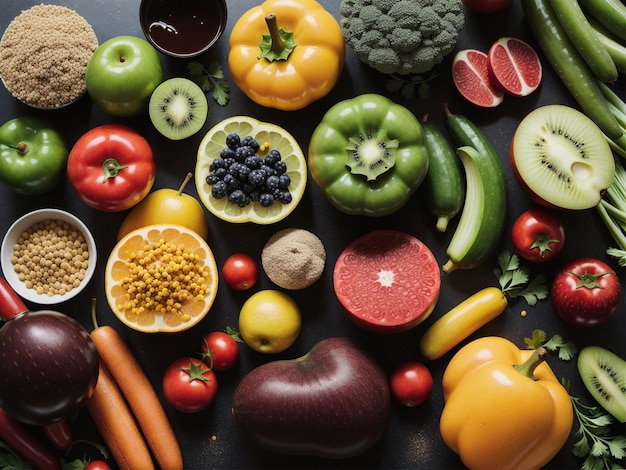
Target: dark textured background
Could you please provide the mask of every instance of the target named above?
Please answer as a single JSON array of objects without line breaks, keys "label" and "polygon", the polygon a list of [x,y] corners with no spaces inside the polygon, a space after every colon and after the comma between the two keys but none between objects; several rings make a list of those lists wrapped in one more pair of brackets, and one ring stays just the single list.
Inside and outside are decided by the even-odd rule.
[{"label": "dark textured background", "polygon": [[[326,110],[337,101],[366,92],[383,93],[410,108],[418,117],[430,112],[430,119],[444,129],[441,104],[448,101],[451,111],[469,116],[484,131],[506,164],[510,201],[507,231],[493,256],[477,269],[442,275],[441,299],[427,323],[401,335],[380,336],[365,332],[353,324],[342,311],[332,290],[332,269],[337,256],[355,237],[377,228],[401,229],[421,239],[432,249],[441,265],[446,261],[445,251],[458,217],[445,234],[436,233],[434,220],[426,211],[419,190],[405,207],[389,217],[374,219],[347,216],[331,208],[311,179],[300,206],[285,220],[273,226],[231,225],[208,215],[210,231],[208,241],[220,266],[232,252],[245,251],[258,258],[263,245],[276,230],[289,227],[305,228],[317,234],[325,244],[329,258],[321,281],[308,289],[291,293],[303,312],[303,331],[294,346],[278,356],[261,356],[243,345],[239,363],[233,370],[219,373],[219,396],[209,409],[196,415],[185,415],[166,409],[182,445],[186,468],[462,468],[461,460],[444,445],[437,427],[443,404],[440,380],[451,353],[429,364],[436,384],[430,401],[412,410],[394,404],[390,426],[384,436],[369,452],[351,460],[333,461],[273,455],[255,447],[237,428],[230,414],[232,393],[240,378],[253,367],[272,359],[298,357],[323,338],[339,335],[351,336],[366,345],[389,373],[401,360],[419,359],[418,342],[425,328],[446,311],[484,286],[496,284],[492,273],[497,252],[511,248],[508,233],[515,217],[532,205],[509,174],[507,161],[510,139],[519,120],[535,107],[552,103],[573,104],[571,98],[546,63],[541,87],[526,99],[509,97],[496,109],[480,110],[464,102],[453,88],[449,71],[451,56],[442,63],[427,102],[415,98],[409,101],[384,92],[385,77],[361,64],[348,48],[345,70],[335,89],[323,99],[298,112],[282,112],[258,106],[237,89],[227,72],[228,35],[235,21],[254,2],[230,0],[227,30],[215,51],[199,60],[207,62],[217,58],[224,67],[232,88],[230,104],[222,108],[211,101],[206,127],[194,137],[181,142],[168,142],[153,129],[146,117],[117,121],[103,113],[86,97],[65,109],[39,112],[19,103],[0,87],[0,121],[29,114],[41,115],[55,122],[70,146],[89,128],[109,122],[124,122],[142,132],[154,147],[158,175],[153,189],[168,187],[177,188],[187,172],[194,170],[197,147],[206,129],[228,116],[243,114],[286,127],[306,150],[310,135]],[[45,207],[60,207],[80,216],[93,232],[98,243],[98,269],[90,285],[78,297],[54,308],[75,317],[90,329],[90,299],[97,296],[99,323],[112,325],[122,334],[161,395],[160,380],[167,365],[179,356],[194,355],[203,334],[237,324],[238,309],[250,293],[235,293],[221,283],[217,299],[209,315],[192,330],[177,335],[149,335],[132,331],[117,321],[107,307],[103,287],[103,269],[125,212],[113,214],[94,211],[78,200],[68,182],[64,180],[56,191],[39,197],[23,197],[0,187],[0,233],[4,233],[13,221],[30,210]],[[546,300],[528,311],[526,319],[519,316],[526,304],[513,301],[505,313],[472,336],[499,335],[508,338],[520,347],[535,328],[544,329],[549,336],[557,333],[581,347],[591,344],[604,345],[624,357],[625,304],[606,325],[589,330],[577,330],[564,325]],[[76,10],[92,24],[101,43],[114,36],[128,34],[143,37],[138,20],[139,0],[68,0],[60,3]],[[563,214],[568,236],[563,253],[554,262],[542,267],[549,280],[560,263],[584,255],[605,259],[605,248],[612,243],[597,215],[592,211]],[[507,11],[491,15],[467,14],[458,48],[472,47],[486,51],[499,36],[515,36],[533,43],[519,5],[515,2]],[[574,362],[564,363],[552,357],[551,364],[557,375],[572,380],[572,392],[591,403],[579,380]],[[0,31],[21,11],[40,2],[33,0],[3,0]],[[76,439],[100,440],[85,410],[72,422]],[[574,441],[572,437],[547,468],[556,469],[579,468],[581,462],[570,454]],[[163,58],[167,76],[186,75],[186,61]],[[323,0],[325,7],[338,16],[339,0]],[[275,286],[263,274],[254,291]],[[72,456],[81,456],[85,449],[80,446]],[[192,183],[186,191],[196,194]],[[623,78],[618,88],[624,90]]]}]

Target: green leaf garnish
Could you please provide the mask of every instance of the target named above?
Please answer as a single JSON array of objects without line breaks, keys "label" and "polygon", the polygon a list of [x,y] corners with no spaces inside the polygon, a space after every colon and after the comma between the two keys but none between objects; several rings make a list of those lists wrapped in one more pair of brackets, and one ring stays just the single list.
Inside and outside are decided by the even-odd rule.
[{"label": "green leaf garnish", "polygon": [[[578,422],[578,427],[573,436],[578,439],[574,444],[572,452],[575,456],[584,459],[581,470],[619,470],[624,468],[621,463],[626,456],[626,435],[613,434],[611,426],[614,421],[613,417],[598,406],[589,406],[582,403],[579,398],[570,395],[570,400],[572,404],[575,416]],[[562,378],[562,384],[569,393],[570,382]]]},{"label": "green leaf garnish", "polygon": [[502,291],[506,296],[512,299],[519,297],[523,297],[530,306],[535,306],[538,301],[548,298],[548,289],[543,275],[539,274],[529,282],[530,277],[528,269],[520,264],[519,258],[517,254],[510,254],[504,250],[497,258],[498,267],[494,270],[494,274],[498,279],[499,284]]},{"label": "green leaf garnish", "polygon": [[188,63],[187,68],[191,79],[206,93],[212,92],[212,97],[215,102],[222,106],[228,104],[230,97],[230,87],[228,83],[224,78],[223,70],[218,61],[213,61],[206,67],[201,63],[197,61],[192,61]]},{"label": "green leaf garnish", "polygon": [[524,338],[525,343],[529,349],[536,349],[541,346],[548,350],[551,353],[557,353],[559,358],[564,361],[569,361],[577,354],[577,348],[575,344],[571,342],[565,341],[563,339],[560,335],[555,335],[546,341],[547,335],[543,330],[537,329],[532,332],[531,338]]},{"label": "green leaf garnish", "polygon": [[395,74],[392,74],[385,84],[385,90],[394,93],[400,93],[403,98],[410,99],[414,97],[416,92],[419,99],[425,100],[428,99],[430,92],[430,86],[428,82],[440,74],[438,71],[433,71],[429,76],[425,77],[418,75],[412,75],[407,77]]}]

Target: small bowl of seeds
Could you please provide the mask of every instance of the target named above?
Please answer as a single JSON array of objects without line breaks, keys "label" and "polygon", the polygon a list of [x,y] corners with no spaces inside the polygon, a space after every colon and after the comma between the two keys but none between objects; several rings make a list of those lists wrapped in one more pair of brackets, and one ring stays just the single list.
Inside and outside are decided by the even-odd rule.
[{"label": "small bowl of seeds", "polygon": [[8,230],[3,240],[0,250],[1,255],[0,262],[5,279],[19,296],[29,301],[39,304],[55,304],[69,300],[81,292],[91,279],[95,270],[97,256],[95,242],[91,233],[82,221],[70,213],[56,209],[40,209],[26,214],[14,222]]}]

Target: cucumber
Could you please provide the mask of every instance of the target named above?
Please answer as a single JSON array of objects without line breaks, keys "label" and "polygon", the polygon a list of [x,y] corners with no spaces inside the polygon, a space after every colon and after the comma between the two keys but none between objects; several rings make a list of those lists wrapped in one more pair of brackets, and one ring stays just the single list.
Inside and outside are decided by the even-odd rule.
[{"label": "cucumber", "polygon": [[626,73],[626,46],[618,42],[611,33],[594,19],[590,17],[590,25],[594,30],[598,38],[605,48],[613,60],[619,73]]},{"label": "cucumber", "polygon": [[606,28],[618,37],[621,41],[626,42],[626,5],[619,0],[579,0],[582,8],[586,11]]},{"label": "cucumber", "polygon": [[422,123],[429,160],[429,169],[423,184],[430,212],[437,217],[436,228],[443,233],[447,228],[449,220],[455,216],[461,209],[464,197],[464,183],[461,168],[453,149],[443,134],[434,124],[430,123],[424,118]]},{"label": "cucumber", "polygon": [[605,82],[614,82],[618,77],[618,70],[613,60],[595,32],[581,8],[577,0],[550,0],[550,4],[565,32],[593,73],[601,80]]},{"label": "cucumber", "polygon": [[617,139],[622,135],[622,130],[609,108],[597,85],[595,76],[578,52],[566,34],[548,0],[521,0],[527,23],[532,33],[550,64],[585,114],[596,123],[607,136],[612,139]]},{"label": "cucumber", "polygon": [[466,190],[464,204],[458,224],[446,250],[448,261],[443,265],[442,270],[447,273],[457,269],[470,269],[480,265],[497,246],[503,232],[506,220],[507,198],[506,180],[499,160],[488,153],[480,153],[476,148],[469,146],[463,146],[456,150],[466,174]]}]

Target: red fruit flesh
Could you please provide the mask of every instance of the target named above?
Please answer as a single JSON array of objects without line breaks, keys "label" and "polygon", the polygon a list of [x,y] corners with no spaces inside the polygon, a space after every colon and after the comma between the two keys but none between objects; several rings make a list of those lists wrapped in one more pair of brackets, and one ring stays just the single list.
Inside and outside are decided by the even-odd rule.
[{"label": "red fruit flesh", "polygon": [[478,106],[485,107],[494,107],[500,104],[503,100],[504,93],[492,85],[489,75],[488,56],[481,51],[470,49],[458,51],[453,60],[452,69],[453,82],[462,96],[470,102]]},{"label": "red fruit flesh", "polygon": [[352,320],[365,329],[378,333],[397,333],[414,327],[427,318],[435,307],[440,292],[440,273],[438,263],[429,248],[418,239],[402,232],[390,230],[377,230],[364,235],[353,242],[341,253],[335,265],[333,279],[336,296]]},{"label": "red fruit flesh", "polygon": [[536,90],[542,79],[542,66],[537,54],[531,46],[524,42],[515,38],[504,37],[497,40],[491,47],[488,54],[488,63],[490,78],[502,89],[507,93],[517,96],[526,96]]}]

